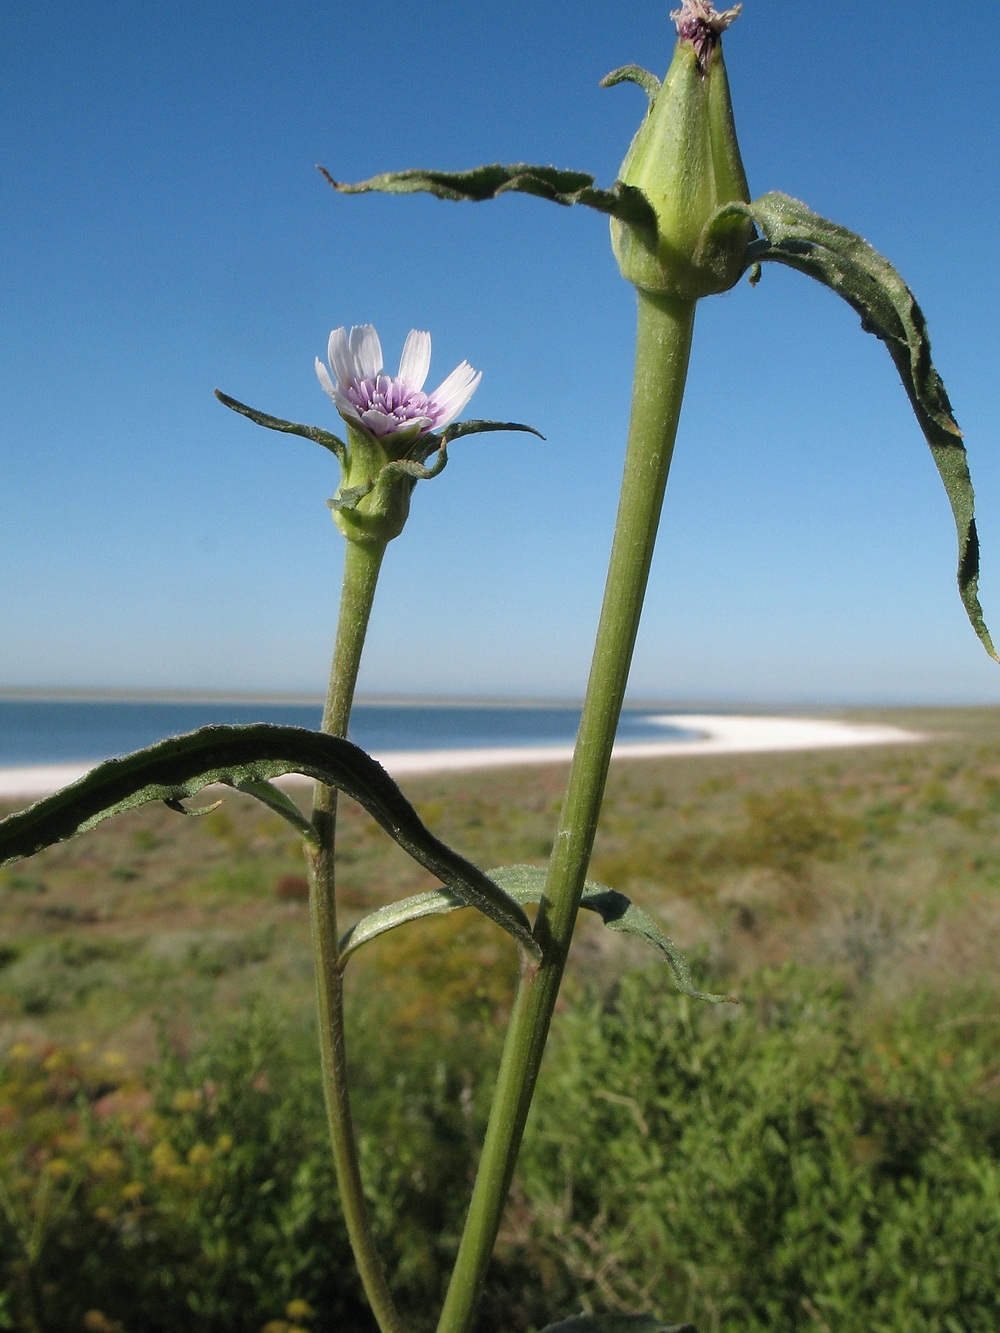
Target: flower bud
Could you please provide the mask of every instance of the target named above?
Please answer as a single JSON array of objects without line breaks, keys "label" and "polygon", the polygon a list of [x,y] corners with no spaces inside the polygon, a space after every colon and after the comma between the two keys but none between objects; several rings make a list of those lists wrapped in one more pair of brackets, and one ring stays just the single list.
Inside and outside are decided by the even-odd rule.
[{"label": "flower bud", "polygon": [[684,0],[683,8],[673,14],[680,35],[670,69],[652,101],[646,118],[635,137],[620,172],[621,181],[642,191],[657,217],[656,236],[614,218],[611,225],[614,251],[624,277],[641,288],[690,300],[731,288],[740,277],[751,232],[750,220],[732,219],[725,228],[721,245],[717,236],[706,246],[706,229],[718,210],[731,202],[749,202],[748,187],[736,137],[727,78],[721,48],[721,34],[738,15],[739,7],[718,14],[707,0]]}]

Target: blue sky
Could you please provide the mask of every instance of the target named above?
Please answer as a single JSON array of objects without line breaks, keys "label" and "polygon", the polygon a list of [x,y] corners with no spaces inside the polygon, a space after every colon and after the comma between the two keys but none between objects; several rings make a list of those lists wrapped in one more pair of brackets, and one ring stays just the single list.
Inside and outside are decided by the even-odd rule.
[{"label": "blue sky", "polygon": [[[529,421],[548,437],[489,435],[456,444],[444,475],[417,488],[409,527],[389,551],[360,684],[370,692],[576,697],[584,685],[616,501],[630,386],[635,298],[614,267],[603,218],[517,196],[474,207],[421,198],[336,197],[314,167],[351,181],[386,169],[524,160],[588,170],[609,186],[644,108],[638,88],[599,89],[606,71],[632,61],[663,74],[674,42],[666,3],[535,0],[480,7],[439,0],[417,5],[289,2],[8,0],[0,98],[5,127],[0,412],[0,686],[319,690],[325,679],[343,553],[324,501],[335,490],[334,460],[308,441],[270,434],[227,412],[211,396],[214,386],[274,414],[337,427],[311,366],[333,325],[375,322],[391,361],[410,326],[433,332],[432,385],[464,357],[484,371],[474,415]],[[840,301],[799,275],[770,266],[761,284],[701,303],[689,389],[632,680],[633,696],[702,703],[1000,701],[1000,677],[965,622],[954,584],[955,540],[944,495],[887,354]],[[864,235],[894,262],[920,298],[967,444],[978,493],[986,614],[1000,627],[999,279],[992,244],[998,210],[1000,9],[977,9],[974,35],[947,23],[932,0],[866,9],[749,0],[725,47],[751,192],[781,188]]]}]

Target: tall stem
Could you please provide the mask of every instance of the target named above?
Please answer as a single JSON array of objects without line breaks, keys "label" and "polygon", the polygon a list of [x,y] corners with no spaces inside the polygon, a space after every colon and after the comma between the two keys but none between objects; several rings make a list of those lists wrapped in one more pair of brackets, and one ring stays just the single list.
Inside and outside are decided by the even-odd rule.
[{"label": "tall stem", "polygon": [[465,1333],[471,1321],[497,1236],[567,956],[590,857],[634,647],[685,385],[693,326],[694,304],[640,292],[634,387],[622,489],[603,605],[581,722],[543,898],[535,924],[535,935],[543,950],[542,962],[525,968],[516,994],[470,1209],[437,1333]]},{"label": "tall stem", "polygon": [[[317,990],[321,1060],[329,1131],[341,1200],[348,1234],[364,1289],[382,1333],[403,1333],[403,1324],[394,1305],[374,1239],[363,1191],[348,1088],[343,999],[343,976],[339,960],[334,868],[337,804],[337,790],[317,785],[312,819],[318,834],[318,849],[311,854],[312,890],[310,895],[312,934]],[[363,647],[385,544],[364,544],[347,541],[339,621],[321,730],[334,736],[346,736]]]}]

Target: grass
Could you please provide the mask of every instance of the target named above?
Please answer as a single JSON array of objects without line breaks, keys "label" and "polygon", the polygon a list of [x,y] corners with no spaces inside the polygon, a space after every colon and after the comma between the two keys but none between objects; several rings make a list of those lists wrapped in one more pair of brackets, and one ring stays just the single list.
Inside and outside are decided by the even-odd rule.
[{"label": "grass", "polygon": [[[878,713],[878,717],[935,734],[920,744],[854,750],[637,761],[614,768],[591,874],[636,899],[691,953],[701,982],[742,995],[739,1009],[709,1010],[681,1003],[639,947],[583,920],[515,1196],[484,1310],[482,1329],[532,1328],[573,1309],[655,1309],[669,1319],[696,1318],[701,1330],[977,1330],[997,1327],[995,1216],[1000,1188],[1000,983],[993,960],[1000,913],[1000,710]],[[312,1050],[312,981],[300,851],[285,823],[235,794],[202,820],[147,807],[0,873],[0,1146],[11,1163],[0,1196],[0,1328],[160,1330],[367,1330],[332,1194]],[[413,924],[363,951],[352,964],[351,1016],[365,1172],[408,1320],[423,1329],[454,1245],[517,961],[502,935],[467,912]],[[565,774],[555,767],[409,779],[406,789],[433,830],[480,865],[545,861]],[[345,924],[373,907],[432,884],[358,809],[343,814],[340,896]]]}]

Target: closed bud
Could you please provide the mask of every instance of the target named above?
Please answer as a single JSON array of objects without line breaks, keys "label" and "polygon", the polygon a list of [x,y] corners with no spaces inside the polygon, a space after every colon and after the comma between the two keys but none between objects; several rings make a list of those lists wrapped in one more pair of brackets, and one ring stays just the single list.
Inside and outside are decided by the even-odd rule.
[{"label": "closed bud", "polygon": [[722,54],[721,34],[738,15],[740,6],[719,14],[707,0],[684,0],[683,8],[672,15],[680,34],[673,61],[626,156],[620,175],[621,182],[640,190],[653,208],[657,223],[656,235],[614,218],[611,225],[613,245],[623,276],[640,288],[690,300],[731,288],[740,277],[751,232],[750,220],[734,216],[708,240],[707,228],[718,211],[729,203],[749,201],[748,187],[736,137],[727,76]]}]

